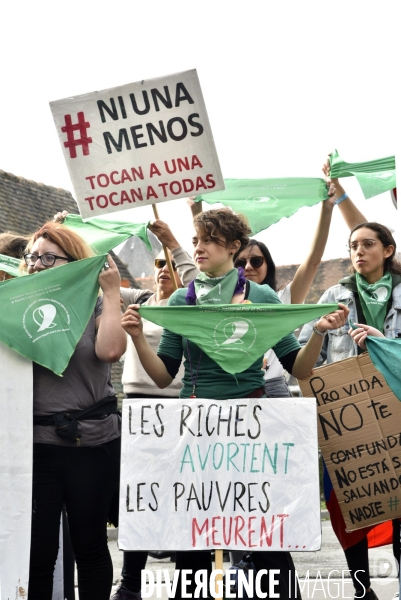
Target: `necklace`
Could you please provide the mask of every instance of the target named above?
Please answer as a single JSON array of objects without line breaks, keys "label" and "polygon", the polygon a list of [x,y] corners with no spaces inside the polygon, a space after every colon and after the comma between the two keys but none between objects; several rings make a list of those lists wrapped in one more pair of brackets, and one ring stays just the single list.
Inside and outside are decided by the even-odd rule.
[{"label": "necklace", "polygon": [[194,376],[193,372],[192,363],[190,351],[189,346],[189,342],[187,339],[186,346],[187,352],[189,365],[190,369],[190,375],[193,388],[192,391],[190,398],[196,398],[195,389],[202,357],[202,350],[200,353],[199,357],[196,372]]}]

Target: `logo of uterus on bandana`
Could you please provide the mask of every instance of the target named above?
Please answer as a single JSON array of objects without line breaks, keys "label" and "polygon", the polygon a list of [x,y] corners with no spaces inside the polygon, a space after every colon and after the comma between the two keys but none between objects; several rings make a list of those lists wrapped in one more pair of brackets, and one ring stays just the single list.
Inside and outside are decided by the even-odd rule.
[{"label": "logo of uterus on bandana", "polygon": [[28,336],[34,342],[41,338],[50,334],[63,333],[70,330],[70,316],[68,311],[64,305],[57,301],[50,298],[41,298],[31,303],[25,311],[23,318],[23,326]]},{"label": "logo of uterus on bandana", "polygon": [[226,351],[230,350],[243,352],[248,354],[255,342],[257,333],[253,322],[249,319],[236,316],[232,316],[224,319],[215,327],[214,334],[214,340],[219,349],[218,351]]}]

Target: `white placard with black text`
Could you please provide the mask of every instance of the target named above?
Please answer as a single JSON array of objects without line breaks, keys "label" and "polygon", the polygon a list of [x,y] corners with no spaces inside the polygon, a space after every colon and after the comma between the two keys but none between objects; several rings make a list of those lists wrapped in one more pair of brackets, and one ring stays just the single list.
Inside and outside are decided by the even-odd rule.
[{"label": "white placard with black text", "polygon": [[84,219],[122,210],[178,198],[224,189],[224,184],[196,69],[168,76],[152,79],[55,101],[50,104],[64,156],[69,170],[81,214]]},{"label": "white placard with black text", "polygon": [[217,401],[192,398],[188,399],[128,399],[124,401],[122,443],[119,536],[119,548],[126,550],[194,550],[217,548],[265,550],[317,551],[321,544],[317,432],[315,400],[307,398],[252,399]]}]

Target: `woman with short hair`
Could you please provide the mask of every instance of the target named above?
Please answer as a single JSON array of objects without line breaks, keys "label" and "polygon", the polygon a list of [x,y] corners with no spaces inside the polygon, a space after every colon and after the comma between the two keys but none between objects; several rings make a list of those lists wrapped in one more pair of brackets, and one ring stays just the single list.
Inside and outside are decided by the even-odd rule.
[{"label": "woman with short hair", "polygon": [[[200,272],[188,289],[179,289],[169,299],[168,306],[192,304],[200,305],[227,304],[238,304],[248,300],[254,303],[279,303],[277,296],[271,288],[265,285],[261,286],[245,279],[241,270],[234,269],[234,262],[237,256],[248,245],[250,229],[244,217],[233,213],[229,208],[211,210],[200,214],[194,219],[195,235],[193,239],[194,261]],[[220,400],[231,398],[259,398],[265,396],[261,356],[245,371],[231,375],[225,371],[188,339],[164,329],[157,355],[149,345],[143,333],[143,323],[136,304],[128,308],[122,319],[122,325],[131,337],[143,366],[148,374],[159,387],[163,388],[171,384],[185,356],[183,386],[180,397],[186,398],[195,395],[199,397]],[[322,339],[320,333],[343,325],[348,311],[345,306],[340,306],[338,310],[318,320],[317,325],[318,332],[302,350],[293,334],[285,336],[274,348],[285,368],[299,378],[307,377],[320,351]],[[211,569],[211,556],[209,551],[177,552],[177,569]],[[281,598],[285,598],[295,590],[280,588]],[[256,567],[260,568],[264,553],[259,552]],[[262,578],[262,587],[266,592],[268,587],[266,578]],[[190,587],[194,592],[194,579]]]}]

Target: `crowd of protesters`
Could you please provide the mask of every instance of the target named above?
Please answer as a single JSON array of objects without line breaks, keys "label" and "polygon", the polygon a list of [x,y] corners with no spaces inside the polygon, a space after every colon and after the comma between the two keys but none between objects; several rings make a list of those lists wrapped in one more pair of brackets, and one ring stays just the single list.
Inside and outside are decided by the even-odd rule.
[{"label": "crowd of protesters", "polygon": [[[154,290],[121,289],[118,269],[110,255],[99,275],[100,292],[94,311],[62,377],[34,362],[33,372],[34,436],[31,553],[28,596],[30,600],[51,600],[54,569],[58,553],[60,516],[65,506],[77,569],[80,600],[110,600],[113,572],[107,541],[107,521],[118,524],[117,504],[119,476],[121,422],[110,374],[111,364],[119,360],[124,353],[123,388],[127,398],[188,398],[195,393],[199,397],[215,399],[291,397],[285,376],[288,372],[298,379],[306,379],[314,366],[339,361],[366,351],[366,335],[396,337],[401,329],[401,267],[395,258],[396,245],[390,230],[377,223],[367,222],[352,202],[338,180],[330,179],[328,162],[323,168],[327,180],[328,198],[322,202],[320,215],[307,257],[298,268],[291,282],[277,290],[275,263],[266,245],[249,237],[251,233],[246,219],[227,208],[202,211],[201,203],[188,202],[194,217],[193,258],[182,248],[166,223],[157,220],[149,227],[165,247],[172,266],[170,271],[165,253],[160,253],[154,260]],[[337,205],[350,229],[348,243],[353,272],[323,294],[318,303],[336,303],[339,309],[304,326],[298,341],[291,332],[247,369],[233,378],[191,341],[141,318],[138,309],[142,303],[148,306],[259,303],[302,304],[306,299],[324,253],[333,211]],[[92,256],[92,250],[81,238],[62,223],[64,213],[58,213],[54,221],[45,224],[29,238],[9,233],[0,235],[0,254],[20,259],[29,275]],[[338,505],[332,495],[330,506],[333,527],[344,550],[355,588],[355,598],[378,599],[370,585],[367,535],[370,528],[360,529],[356,535],[347,533]],[[254,569],[280,569],[279,598],[301,597],[296,581],[294,564],[290,552],[252,552]],[[125,552],[120,587],[112,596],[112,600],[141,600],[141,574],[148,556],[147,552]],[[176,553],[176,569],[211,570],[211,554],[208,550]],[[54,426],[54,415],[83,412],[87,415],[79,422],[80,436],[74,441],[63,438]],[[375,292],[380,288],[386,291],[378,304]],[[262,577],[262,589],[268,593],[268,577]],[[241,552],[231,556],[233,563],[241,560]],[[0,281],[10,278],[6,272],[0,271]],[[397,561],[399,557],[399,543],[394,545]],[[395,537],[399,539],[399,528],[395,522]],[[193,593],[195,584],[192,577],[189,587]],[[179,584],[176,599],[182,598]]]}]

